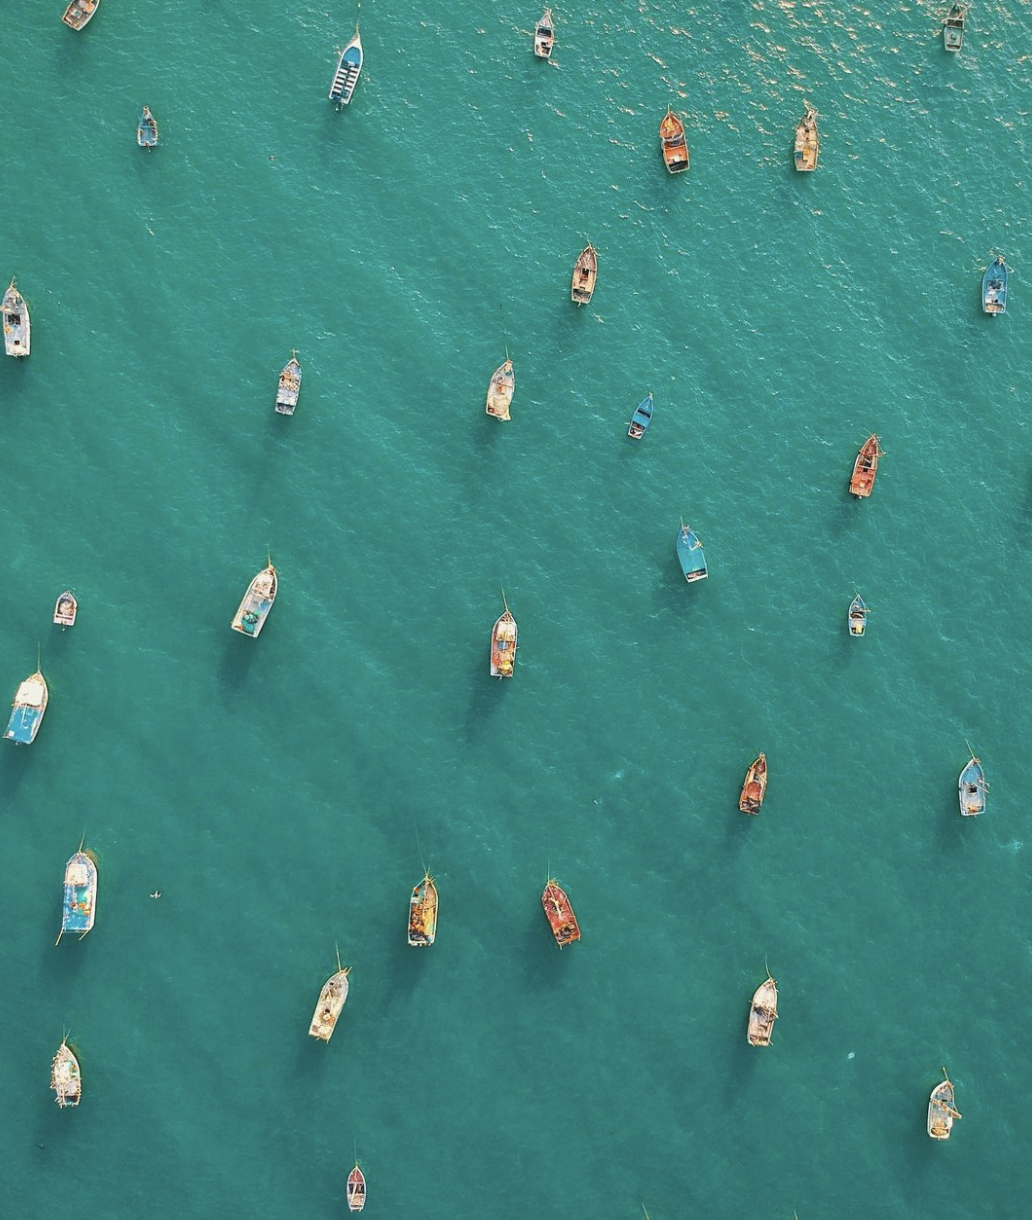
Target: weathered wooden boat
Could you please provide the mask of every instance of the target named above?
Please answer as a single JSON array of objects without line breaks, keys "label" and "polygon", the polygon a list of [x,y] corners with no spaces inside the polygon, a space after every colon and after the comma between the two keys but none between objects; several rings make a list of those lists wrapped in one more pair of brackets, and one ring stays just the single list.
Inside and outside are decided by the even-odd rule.
[{"label": "weathered wooden boat", "polygon": [[64,627],[74,626],[77,614],[77,600],[70,590],[66,590],[58,598],[56,602],[53,617],[54,624]]},{"label": "weathered wooden boat", "polygon": [[361,71],[363,60],[363,50],[357,24],[355,34],[340,55],[329,93],[329,100],[333,101],[338,110],[350,102]]},{"label": "weathered wooden boat", "polygon": [[641,439],[651,422],[653,411],[653,396],[650,391],[647,396],[635,409],[628,427],[628,436],[634,439]]},{"label": "weathered wooden boat", "polygon": [[347,997],[349,988],[348,977],[351,967],[342,969],[338,952],[337,957],[338,970],[326,982],[321,990],[319,998],[310,1026],[309,1035],[327,1043],[330,1039]]},{"label": "weathered wooden boat", "polygon": [[293,415],[298,401],[302,378],[302,370],[294,351],[291,359],[284,367],[280,374],[275,405],[276,412],[287,415]]},{"label": "weathered wooden boat", "polygon": [[661,149],[665,165],[670,173],[681,172],[689,168],[689,153],[686,141],[684,125],[681,119],[669,109],[659,125],[659,134]]},{"label": "weathered wooden boat", "polygon": [[542,894],[542,905],[556,941],[560,948],[579,939],[581,935],[578,922],[568,898],[555,879],[549,878]]},{"label": "weathered wooden boat", "polygon": [[3,318],[5,349],[7,355],[19,358],[30,355],[31,337],[30,316],[26,302],[17,289],[13,278],[3,298],[0,307]]},{"label": "weathered wooden boat", "polygon": [[433,878],[426,872],[422,881],[413,887],[410,903],[408,930],[408,944],[412,946],[431,946],[435,941],[438,911],[438,892]]},{"label": "weathered wooden boat", "polygon": [[96,864],[89,854],[83,851],[81,843],[79,850],[67,861],[65,870],[62,915],[62,924],[55,945],[66,932],[77,933],[81,939],[93,928],[95,920],[98,879]]},{"label": "weathered wooden boat", "polygon": [[157,145],[159,136],[157,123],[147,106],[144,106],[138,122],[137,135],[138,145],[145,148],[152,148]]},{"label": "weathered wooden boat", "polygon": [[347,1203],[350,1211],[360,1211],[364,1208],[366,1197],[366,1181],[363,1173],[357,1163],[349,1174],[347,1181]]},{"label": "weathered wooden boat", "polygon": [[514,390],[514,375],[512,361],[507,358],[493,373],[486,398],[486,413],[499,419],[510,420],[510,408]]},{"label": "weathered wooden boat", "polygon": [[949,52],[960,52],[963,42],[966,14],[966,6],[960,3],[953,3],[943,23],[943,38],[945,50]]},{"label": "weathered wooden boat", "polygon": [[513,676],[515,659],[518,643],[518,631],[516,622],[509,609],[503,593],[504,612],[496,621],[492,630],[490,654],[490,673],[493,678],[509,678]]},{"label": "weathered wooden boat", "polygon": [[963,768],[958,781],[958,787],[960,810],[962,816],[978,816],[985,811],[988,786],[982,765],[977,757],[972,755],[970,760]]},{"label": "weathered wooden boat", "polygon": [[774,1022],[778,1015],[777,1008],[778,996],[776,982],[768,973],[768,977],[754,993],[750,1007],[747,1033],[749,1045],[766,1046],[770,1044]]},{"label": "weathered wooden boat", "polygon": [[57,1104],[62,1107],[78,1105],[81,1099],[81,1075],[79,1061],[63,1039],[52,1062],[51,1079],[51,1089],[55,1092]]},{"label": "weathered wooden boat", "polygon": [[795,130],[794,153],[794,163],[796,171],[809,172],[816,169],[819,150],[819,141],[817,125],[817,111],[807,103],[805,113]]},{"label": "weathered wooden boat", "polygon": [[937,1140],[947,1140],[950,1136],[954,1119],[959,1119],[963,1116],[955,1109],[955,1089],[943,1066],[944,1080],[934,1087],[930,1095],[927,1116],[927,1132],[930,1137]]},{"label": "weathered wooden boat", "polygon": [[62,19],[64,23],[74,30],[80,30],[86,26],[94,15],[99,4],[99,0],[72,0],[64,12]]},{"label": "weathered wooden boat", "polygon": [[535,56],[546,59],[550,57],[554,46],[554,22],[552,13],[550,8],[546,8],[542,16],[537,23],[534,33],[534,52]]},{"label": "weathered wooden boat", "polygon": [[860,594],[856,594],[849,606],[847,621],[849,632],[852,636],[863,636],[865,632],[868,609]]},{"label": "weathered wooden boat", "polygon": [[879,458],[886,455],[879,449],[879,438],[873,434],[861,446],[855,461],[849,485],[850,493],[857,498],[870,496],[876,476]]},{"label": "weathered wooden boat", "polygon": [[701,541],[688,525],[682,522],[678,535],[676,545],[676,551],[684,576],[689,583],[706,578],[708,574],[707,566]]},{"label": "weathered wooden boat", "polygon": [[760,753],[748,769],[740,795],[739,806],[740,811],[752,815],[758,814],[764,799],[767,780],[767,768],[765,754]]},{"label": "weathered wooden boat", "polygon": [[999,255],[984,273],[982,284],[982,294],[983,312],[994,316],[1003,314],[1006,310],[1009,272],[1003,256]]},{"label": "weathered wooden boat", "polygon": [[3,738],[12,740],[17,744],[31,744],[35,739],[47,707],[49,694],[46,682],[41,672],[37,671],[20,683],[13,700],[12,712]]},{"label": "weathered wooden boat", "polygon": [[577,305],[589,303],[594,292],[597,276],[597,252],[590,242],[577,258],[573,273],[571,291],[571,298]]},{"label": "weathered wooden boat", "polygon": [[254,576],[230,624],[233,629],[253,638],[259,635],[271,609],[278,591],[278,576],[275,567],[271,564]]}]

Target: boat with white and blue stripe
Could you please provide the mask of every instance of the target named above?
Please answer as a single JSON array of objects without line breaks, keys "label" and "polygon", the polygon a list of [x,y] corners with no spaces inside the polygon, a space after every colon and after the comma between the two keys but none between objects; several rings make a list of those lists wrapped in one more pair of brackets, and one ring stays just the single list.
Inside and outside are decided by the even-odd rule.
[{"label": "boat with white and blue stripe", "polygon": [[62,914],[62,926],[57,939],[58,943],[65,932],[76,932],[81,940],[92,928],[95,920],[98,877],[96,864],[89,854],[83,851],[80,843],[80,849],[67,861],[64,878],[64,890]]},{"label": "boat with white and blue stripe", "polygon": [[962,816],[976,816],[985,812],[987,785],[984,770],[979,759],[973,755],[960,774],[958,784],[960,811]]},{"label": "boat with white and blue stripe", "polygon": [[676,551],[685,578],[690,583],[706,578],[709,575],[701,541],[691,528],[682,522],[676,544]]},{"label": "boat with white and blue stripe", "polygon": [[338,110],[350,102],[360,74],[363,62],[363,51],[357,24],[354,36],[341,53],[328,96]]},{"label": "boat with white and blue stripe", "polygon": [[653,411],[653,396],[650,391],[646,398],[638,405],[633,414],[628,429],[628,436],[634,439],[641,439],[651,422]]},{"label": "boat with white and blue stripe", "polygon": [[47,685],[41,671],[37,671],[20,683],[13,700],[12,711],[4,737],[18,744],[31,744],[36,736],[47,707],[49,694]]},{"label": "boat with white and blue stripe", "polygon": [[994,316],[1003,314],[1006,310],[1008,285],[1008,269],[1003,256],[999,255],[987,269],[983,276],[982,287],[982,296],[983,312]]}]

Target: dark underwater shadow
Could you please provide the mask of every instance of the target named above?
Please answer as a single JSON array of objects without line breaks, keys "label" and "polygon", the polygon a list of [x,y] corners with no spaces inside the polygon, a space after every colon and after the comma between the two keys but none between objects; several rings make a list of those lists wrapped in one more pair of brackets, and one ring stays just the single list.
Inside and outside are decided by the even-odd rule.
[{"label": "dark underwater shadow", "polygon": [[[668,558],[662,560],[657,556],[655,566],[657,577],[653,590],[653,605],[657,608],[686,619],[696,612],[697,598],[692,595],[700,591],[692,588],[680,570],[672,539]],[[692,582],[700,585],[705,582]]]},{"label": "dark underwater shadow", "polygon": [[3,377],[3,395],[6,410],[8,404],[8,396],[15,397],[22,392],[26,383],[27,370],[26,365],[31,356],[27,358],[6,358]]},{"label": "dark underwater shadow", "polygon": [[744,1090],[752,1087],[757,1068],[757,1056],[772,1052],[773,1042],[770,1047],[754,1047],[749,1044],[746,1037],[748,1010],[743,1010],[741,1023],[736,1029],[729,1028],[726,1049],[723,1053],[725,1057],[725,1069],[721,1074],[725,1085],[726,1095],[729,1100],[740,1099]]},{"label": "dark underwater shadow", "polygon": [[524,924],[519,933],[516,958],[521,968],[525,985],[551,991],[560,972],[567,968],[567,955],[579,951],[576,944],[561,948],[556,942],[543,910],[528,908]]},{"label": "dark underwater shadow", "polygon": [[27,751],[14,744],[0,741],[0,780],[6,798],[17,792],[29,767],[33,765],[31,757],[31,748]]},{"label": "dark underwater shadow", "polygon": [[486,647],[482,654],[478,654],[476,664],[471,659],[469,681],[471,695],[466,715],[465,738],[471,744],[477,742],[490,727],[490,719],[499,706],[505,690],[514,679],[494,679],[489,672],[489,655]]},{"label": "dark underwater shadow", "polygon": [[226,641],[222,657],[218,669],[218,685],[220,689],[225,688],[231,692],[238,692],[250,673],[258,641],[254,640],[245,641],[241,638],[241,633],[230,630],[227,623],[227,628],[232,638]]}]

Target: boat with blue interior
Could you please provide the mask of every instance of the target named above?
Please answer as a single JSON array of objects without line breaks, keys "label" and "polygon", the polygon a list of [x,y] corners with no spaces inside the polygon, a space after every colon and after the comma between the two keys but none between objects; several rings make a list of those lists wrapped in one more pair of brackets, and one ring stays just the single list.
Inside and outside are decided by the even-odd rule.
[{"label": "boat with blue interior", "polygon": [[708,576],[708,571],[701,541],[691,528],[682,522],[676,542],[676,551],[684,576],[689,583],[703,579]]},{"label": "boat with blue interior", "polygon": [[5,349],[7,355],[19,358],[30,355],[31,337],[31,328],[30,317],[26,302],[17,289],[13,278],[3,298],[0,311],[2,311]]},{"label": "boat with blue interior", "polygon": [[651,423],[653,411],[653,396],[650,391],[646,398],[638,405],[633,413],[628,429],[628,436],[633,439],[641,439]]},{"label": "boat with blue interior", "polygon": [[960,52],[963,42],[966,14],[966,6],[961,3],[953,3],[943,23],[943,38],[945,50],[949,52]]},{"label": "boat with blue interior", "polygon": [[150,149],[157,145],[159,136],[157,123],[147,106],[144,106],[138,122],[137,135],[138,146]]},{"label": "boat with blue interior", "polygon": [[865,632],[868,609],[860,594],[856,594],[849,606],[847,621],[850,635],[855,636],[863,636]]},{"label": "boat with blue interior", "polygon": [[438,893],[434,880],[427,870],[422,880],[413,888],[410,900],[410,908],[408,930],[408,945],[413,946],[426,947],[432,945],[435,941],[438,912]]},{"label": "boat with blue interior", "polygon": [[72,0],[63,14],[62,21],[71,28],[75,30],[81,30],[86,26],[95,14],[100,0]]},{"label": "boat with blue interior", "polygon": [[1002,315],[1006,310],[1008,285],[1008,269],[1003,256],[999,255],[984,273],[982,284],[982,296],[983,312],[992,315]]},{"label": "boat with blue interior", "polygon": [[259,635],[275,600],[278,588],[278,577],[276,569],[270,562],[268,566],[257,574],[251,582],[230,625],[233,629],[253,638]]},{"label": "boat with blue interior", "polygon": [[56,1093],[56,1102],[60,1107],[77,1106],[81,1099],[81,1077],[80,1066],[76,1056],[68,1046],[66,1040],[63,1040],[52,1062],[51,1081],[51,1089]]},{"label": "boat with blue interior", "polygon": [[284,367],[280,373],[275,406],[275,412],[291,416],[295,411],[299,396],[302,378],[302,369],[296,357],[297,353],[295,348],[292,352],[292,358]]},{"label": "boat with blue interior", "polygon": [[972,754],[970,761],[966,764],[959,776],[958,785],[960,812],[962,816],[977,816],[984,812],[986,805],[986,794],[988,787],[981,761]]},{"label": "boat with blue interior", "polygon": [[93,928],[95,919],[98,878],[96,865],[89,853],[83,851],[80,843],[80,848],[67,862],[64,877],[64,888],[61,929],[55,943],[59,943],[65,932],[78,933],[80,940]]},{"label": "boat with blue interior", "polygon": [[34,741],[46,710],[48,702],[48,688],[42,672],[38,670],[19,684],[13,700],[12,712],[3,738],[12,740],[17,744],[30,744]]},{"label": "boat with blue interior", "polygon": [[363,51],[358,27],[356,23],[355,35],[340,54],[329,94],[329,100],[333,101],[338,110],[350,102],[362,68],[363,60]]}]

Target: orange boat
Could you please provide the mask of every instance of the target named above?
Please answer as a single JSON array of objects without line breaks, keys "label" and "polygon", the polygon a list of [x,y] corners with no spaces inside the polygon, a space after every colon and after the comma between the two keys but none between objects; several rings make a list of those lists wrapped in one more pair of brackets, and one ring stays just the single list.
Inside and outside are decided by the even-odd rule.
[{"label": "orange boat", "polygon": [[366,1197],[366,1182],[363,1173],[357,1163],[347,1178],[347,1200],[349,1211],[360,1211],[364,1208]]},{"label": "orange boat", "polygon": [[767,777],[767,771],[765,755],[761,752],[749,768],[741,792],[739,807],[740,811],[753,815],[758,814],[764,800]]},{"label": "orange boat", "polygon": [[496,621],[492,630],[490,657],[490,673],[493,678],[512,678],[518,641],[518,631],[516,621],[509,610],[503,594],[504,613]]},{"label": "orange boat", "polygon": [[684,124],[680,118],[670,108],[658,127],[662,153],[666,167],[671,174],[689,169],[689,154],[684,132]]},{"label": "orange boat", "polygon": [[878,459],[886,455],[879,449],[879,438],[873,433],[860,449],[855,462],[849,486],[850,493],[857,498],[870,496],[877,472]]},{"label": "orange boat", "polygon": [[578,922],[568,898],[555,879],[549,878],[542,894],[542,904],[556,941],[560,948],[579,939],[581,935]]}]

